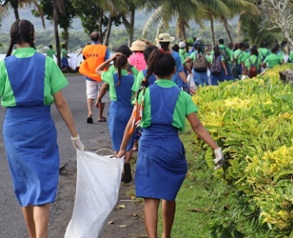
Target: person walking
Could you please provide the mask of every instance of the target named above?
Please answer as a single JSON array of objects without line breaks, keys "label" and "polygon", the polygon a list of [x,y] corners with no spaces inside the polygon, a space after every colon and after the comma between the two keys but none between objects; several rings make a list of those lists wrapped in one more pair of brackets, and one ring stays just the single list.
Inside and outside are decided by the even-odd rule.
[{"label": "person walking", "polygon": [[[135,76],[127,71],[128,67],[128,61],[127,56],[121,53],[116,53],[109,59],[97,67],[96,71],[98,75],[100,75],[103,81],[108,85],[109,89],[110,103],[108,117],[108,123],[112,146],[115,156],[118,152],[122,141],[124,131],[127,123],[131,115],[133,107],[132,102],[131,104],[132,93],[131,89],[135,79]],[[130,161],[132,153],[133,141],[133,136],[132,140],[128,143],[124,166],[124,174],[122,180],[123,182],[128,183],[132,180],[131,170],[130,165]],[[113,60],[116,69],[115,73],[103,70],[107,68]]]},{"label": "person walking", "polygon": [[62,45],[61,54],[61,66],[62,72],[67,73],[70,71],[70,67],[69,65],[68,58],[70,58],[70,57],[67,52],[67,45],[65,44]]},{"label": "person walking", "polygon": [[161,50],[170,54],[174,57],[176,64],[176,70],[174,73],[173,78],[172,80],[176,83],[179,88],[184,89],[182,88],[186,85],[188,85],[187,77],[184,71],[183,65],[182,65],[180,57],[178,53],[174,51],[169,49],[170,45],[171,42],[174,41],[175,38],[170,36],[170,34],[168,33],[162,33],[158,35],[157,42],[159,43]]},{"label": "person walking", "polygon": [[147,65],[146,64],[144,57],[143,52],[146,48],[147,46],[145,42],[140,40],[137,40],[133,42],[130,48],[130,50],[134,53],[130,55],[128,59],[129,64],[137,68],[138,71],[140,71],[146,68]]},{"label": "person walking", "polygon": [[52,58],[53,60],[55,55],[56,57],[56,54],[55,50],[54,50],[52,45],[49,45],[49,48],[46,53],[48,57]]},{"label": "person walking", "polygon": [[[17,20],[12,25],[10,31],[10,45],[6,57],[0,61],[0,89],[1,105],[6,109],[3,126],[3,137],[8,163],[16,197],[22,209],[29,237],[47,238],[50,212],[50,204],[54,202],[56,197],[58,185],[59,165],[60,160],[57,142],[57,134],[55,126],[50,113],[50,105],[55,104],[71,135],[72,142],[75,149],[83,150],[84,146],[80,140],[70,109],[62,93],[62,89],[69,84],[68,82],[55,62],[50,58],[36,52],[34,45],[35,36],[34,27],[32,23],[26,20]],[[15,52],[11,53],[15,45],[16,47]]]},{"label": "person walking", "polygon": [[[100,36],[98,32],[93,32],[90,34],[91,44],[86,45],[82,52],[84,59],[79,68],[79,72],[85,76],[86,82],[87,107],[88,110],[87,123],[92,124],[93,122],[93,110],[94,102],[97,98],[101,88],[103,84],[102,80],[100,76],[96,74],[96,68],[105,61],[110,58],[110,52],[108,48],[100,43]],[[103,114],[105,105],[105,101],[102,101],[98,106],[99,111],[98,122],[105,122],[107,121]]]},{"label": "person walking", "polygon": [[197,108],[189,94],[179,89],[172,80],[173,75],[175,71],[175,60],[171,54],[154,49],[149,58],[147,79],[153,72],[157,78],[155,83],[141,91],[139,97],[139,103],[143,109],[138,111],[136,107],[127,125],[117,157],[123,157],[126,153],[126,147],[130,139],[132,138],[133,126],[140,118],[140,125],[143,129],[142,136],[139,145],[135,176],[135,184],[136,196],[144,198],[144,217],[147,234],[149,238],[157,238],[158,212],[159,204],[162,201],[163,238],[170,238],[175,215],[177,194],[187,173],[187,164],[184,147],[177,132],[184,130],[186,118],[187,118],[194,132],[213,149],[216,156],[215,162],[218,169],[222,165],[224,160],[222,151],[199,120],[196,114]]}]

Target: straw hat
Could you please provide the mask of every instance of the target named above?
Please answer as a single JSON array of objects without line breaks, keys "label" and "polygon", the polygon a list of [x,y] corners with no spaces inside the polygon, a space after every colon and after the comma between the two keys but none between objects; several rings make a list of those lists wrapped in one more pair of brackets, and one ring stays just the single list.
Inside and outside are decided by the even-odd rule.
[{"label": "straw hat", "polygon": [[159,35],[157,39],[158,42],[170,42],[174,41],[175,37],[171,37],[169,33],[163,33],[159,34]]},{"label": "straw hat", "polygon": [[146,43],[145,42],[140,40],[135,40],[137,41],[132,42],[132,44],[130,48],[131,51],[144,51],[146,47]]}]

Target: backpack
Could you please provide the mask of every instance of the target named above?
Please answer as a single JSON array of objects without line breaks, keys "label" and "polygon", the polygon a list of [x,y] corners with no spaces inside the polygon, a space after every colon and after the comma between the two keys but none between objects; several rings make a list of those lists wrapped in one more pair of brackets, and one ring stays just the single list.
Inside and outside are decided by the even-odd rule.
[{"label": "backpack", "polygon": [[197,52],[196,57],[193,64],[193,69],[197,72],[206,72],[207,70],[208,63],[204,54],[198,53]]},{"label": "backpack", "polygon": [[224,59],[225,64],[227,65],[229,63],[230,59],[229,55],[227,54],[226,47],[225,47],[220,50],[220,51]]},{"label": "backpack", "polygon": [[222,65],[221,58],[219,55],[218,57],[214,56],[211,64],[210,70],[212,75],[220,75],[222,71]]},{"label": "backpack", "polygon": [[233,57],[232,65],[231,66],[231,74],[233,77],[238,78],[239,76],[239,67],[238,60],[241,55],[243,52],[241,51],[237,56],[236,58]]},{"label": "backpack", "polygon": [[249,59],[250,66],[249,70],[248,75],[250,78],[256,77],[254,76],[257,76],[258,72],[257,66],[256,66],[258,59],[257,57],[254,63],[253,65],[252,62],[250,58]]}]

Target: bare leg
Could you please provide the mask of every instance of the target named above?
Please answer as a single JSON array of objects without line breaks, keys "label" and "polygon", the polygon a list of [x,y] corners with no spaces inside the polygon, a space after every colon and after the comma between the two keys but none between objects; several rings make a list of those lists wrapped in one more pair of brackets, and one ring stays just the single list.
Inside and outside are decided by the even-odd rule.
[{"label": "bare leg", "polygon": [[33,215],[33,206],[30,205],[26,207],[22,207],[22,211],[25,221],[26,225],[29,235],[30,238],[34,238],[36,237],[36,233],[34,220]]},{"label": "bare leg", "polygon": [[147,232],[148,238],[157,238],[157,232],[158,214],[158,209],[160,201],[159,199],[145,198],[144,201],[144,218],[146,230]]},{"label": "bare leg", "polygon": [[99,120],[103,120],[103,113],[104,111],[105,103],[101,102],[99,105]]},{"label": "bare leg", "polygon": [[162,238],[171,238],[171,232],[175,215],[176,207],[176,203],[177,202],[173,201],[162,200],[162,207],[163,225],[163,233]]},{"label": "bare leg", "polygon": [[47,238],[48,236],[48,227],[50,212],[50,205],[48,204],[44,204],[46,205],[39,206],[35,206],[34,209],[34,215],[35,227],[37,238]]},{"label": "bare leg", "polygon": [[88,98],[87,101],[88,113],[88,117],[92,117],[92,110],[94,102],[94,99]]}]

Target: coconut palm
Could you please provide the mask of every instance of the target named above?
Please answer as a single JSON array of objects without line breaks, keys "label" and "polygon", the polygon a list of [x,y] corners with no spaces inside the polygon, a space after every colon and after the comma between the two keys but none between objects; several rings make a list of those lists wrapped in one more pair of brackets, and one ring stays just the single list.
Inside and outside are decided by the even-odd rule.
[{"label": "coconut palm", "polygon": [[200,22],[205,12],[199,0],[183,0],[179,1],[173,0],[165,0],[161,1],[150,1],[151,5],[148,7],[155,9],[155,10],[144,26],[142,34],[144,38],[147,35],[148,31],[152,29],[155,24],[158,24],[159,27],[157,33],[160,33],[160,28],[167,29],[168,27],[168,23],[175,18],[176,20],[176,37],[183,39],[186,39],[186,30],[189,26],[190,20],[194,20]]}]

